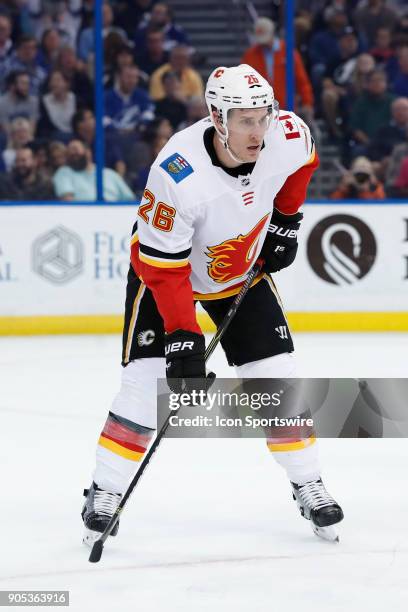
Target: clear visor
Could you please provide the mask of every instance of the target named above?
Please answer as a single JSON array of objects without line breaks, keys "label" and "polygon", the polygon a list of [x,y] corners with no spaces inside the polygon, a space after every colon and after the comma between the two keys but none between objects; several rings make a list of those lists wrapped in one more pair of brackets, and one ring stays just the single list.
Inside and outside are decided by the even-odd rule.
[{"label": "clear visor", "polygon": [[227,125],[229,133],[235,133],[247,135],[258,135],[263,136],[269,128],[272,122],[274,115],[272,107],[265,107],[256,109],[251,108],[245,109],[229,109],[227,117]]}]

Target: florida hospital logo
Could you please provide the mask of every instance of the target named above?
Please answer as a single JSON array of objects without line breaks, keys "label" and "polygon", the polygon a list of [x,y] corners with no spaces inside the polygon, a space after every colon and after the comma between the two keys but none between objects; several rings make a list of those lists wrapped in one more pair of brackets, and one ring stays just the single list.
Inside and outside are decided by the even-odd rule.
[{"label": "florida hospital logo", "polygon": [[361,219],[351,215],[337,214],[325,218],[315,226],[308,237],[307,248],[308,259],[314,272],[323,280],[329,283],[339,285],[350,285],[365,277],[374,264],[377,252],[376,240],[372,231]]},{"label": "florida hospital logo", "polygon": [[244,235],[239,235],[238,237],[226,240],[218,245],[208,247],[208,252],[205,254],[212,260],[207,265],[209,275],[216,283],[225,283],[237,278],[242,277],[250,268],[255,258],[260,236],[269,215],[265,215],[257,224],[254,228]]},{"label": "florida hospital logo", "polygon": [[51,282],[57,284],[62,284],[71,280],[80,274],[83,268],[83,246],[79,236],[62,226],[59,226],[38,237],[34,242],[32,248],[32,257],[33,269],[38,275]]}]

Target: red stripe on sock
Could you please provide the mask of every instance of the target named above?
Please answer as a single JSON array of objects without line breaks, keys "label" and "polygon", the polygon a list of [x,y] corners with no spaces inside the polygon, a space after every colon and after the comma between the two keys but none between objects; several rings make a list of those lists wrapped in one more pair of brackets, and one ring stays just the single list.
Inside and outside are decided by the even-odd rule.
[{"label": "red stripe on sock", "polygon": [[133,431],[129,428],[122,424],[115,422],[109,418],[108,418],[103,429],[102,434],[116,442],[122,445],[122,442],[126,442],[138,445],[145,449],[148,445],[154,432],[145,434],[141,434]]},{"label": "red stripe on sock", "polygon": [[106,434],[107,433],[103,433],[100,435],[104,438],[111,440],[116,443],[123,447],[133,451],[143,453],[146,451],[146,447],[141,446],[127,441],[121,440]]}]

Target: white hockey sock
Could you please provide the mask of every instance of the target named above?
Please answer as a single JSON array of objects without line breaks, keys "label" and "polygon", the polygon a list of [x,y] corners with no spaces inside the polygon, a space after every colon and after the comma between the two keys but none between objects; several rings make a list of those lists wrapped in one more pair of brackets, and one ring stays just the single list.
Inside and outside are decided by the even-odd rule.
[{"label": "white hockey sock", "polygon": [[[268,447],[271,452],[278,463],[285,469],[289,479],[296,484],[302,484],[310,480],[314,480],[320,478],[320,468],[317,443],[315,439],[310,439],[300,440],[293,442],[280,443],[279,439],[268,441]],[[236,367],[237,374],[241,378],[291,378],[296,377],[296,362],[293,353],[285,353]]]},{"label": "white hockey sock", "polygon": [[165,360],[161,358],[138,359],[130,363],[123,369],[121,387],[119,392],[112,403],[112,407],[98,442],[96,453],[96,465],[93,475],[93,479],[100,488],[117,493],[123,493],[127,487],[130,480],[135,474],[157,426],[157,378],[165,377]]},{"label": "white hockey sock", "polygon": [[316,441],[311,445],[301,449],[288,451],[272,451],[274,458],[285,470],[290,481],[300,485],[311,480],[317,480],[320,476],[320,466],[318,454],[318,446]]}]

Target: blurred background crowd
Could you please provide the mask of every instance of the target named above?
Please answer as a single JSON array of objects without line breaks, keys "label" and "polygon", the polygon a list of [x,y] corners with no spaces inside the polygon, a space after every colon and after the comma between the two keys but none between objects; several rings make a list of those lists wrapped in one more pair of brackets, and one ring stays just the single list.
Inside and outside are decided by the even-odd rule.
[{"label": "blurred background crowd", "polygon": [[[284,24],[284,3],[277,0],[235,0],[196,2],[177,0],[112,0],[103,3],[104,79],[104,103],[103,126],[105,142],[104,196],[107,201],[128,201],[141,196],[152,161],[173,133],[190,125],[208,114],[203,95],[205,78],[216,65],[250,64],[272,83],[281,108],[286,106],[286,54]],[[311,185],[310,197],[322,199],[379,199],[408,197],[408,0],[296,0],[294,65],[296,89],[295,110],[308,122],[317,142],[322,163]],[[93,153],[96,129],[94,98],[94,0],[0,0],[0,200],[94,200],[97,194]]]}]

